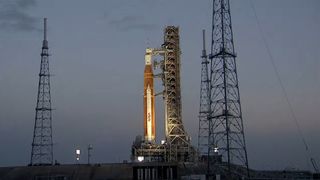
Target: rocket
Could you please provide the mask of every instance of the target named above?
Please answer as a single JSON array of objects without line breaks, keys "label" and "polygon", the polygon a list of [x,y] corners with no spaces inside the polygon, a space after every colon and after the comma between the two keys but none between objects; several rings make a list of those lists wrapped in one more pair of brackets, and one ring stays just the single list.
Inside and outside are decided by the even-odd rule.
[{"label": "rocket", "polygon": [[145,141],[150,142],[155,142],[155,105],[154,86],[153,79],[154,77],[152,67],[152,49],[146,49],[145,59],[144,80],[144,133]]}]

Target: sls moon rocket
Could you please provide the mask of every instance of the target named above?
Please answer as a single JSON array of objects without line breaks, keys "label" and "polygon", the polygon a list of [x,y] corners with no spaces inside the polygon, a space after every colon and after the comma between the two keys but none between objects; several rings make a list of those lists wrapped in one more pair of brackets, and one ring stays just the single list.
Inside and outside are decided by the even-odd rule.
[{"label": "sls moon rocket", "polygon": [[151,142],[155,142],[155,102],[154,89],[152,63],[152,49],[146,49],[145,59],[144,80],[144,136],[146,141]]}]

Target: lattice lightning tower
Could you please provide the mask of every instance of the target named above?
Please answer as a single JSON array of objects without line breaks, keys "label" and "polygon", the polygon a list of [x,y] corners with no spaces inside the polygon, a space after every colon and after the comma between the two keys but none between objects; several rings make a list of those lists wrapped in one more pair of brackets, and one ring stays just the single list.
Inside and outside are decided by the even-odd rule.
[{"label": "lattice lightning tower", "polygon": [[224,171],[231,177],[237,174],[248,174],[248,163],[243,124],[241,108],[236,65],[233,38],[229,0],[213,0],[212,38],[211,47],[211,53],[209,57],[211,65],[210,76],[210,100],[209,129],[209,144],[208,153],[209,157],[221,157],[222,161],[221,162],[214,158],[209,158],[208,170],[212,173],[218,164],[220,171]]},{"label": "lattice lightning tower", "polygon": [[200,156],[201,157],[206,156],[208,152],[208,140],[209,128],[208,115],[210,107],[209,90],[209,85],[208,66],[209,62],[207,58],[207,54],[205,46],[205,30],[203,30],[203,47],[202,54],[201,59],[202,57],[201,66],[201,74],[200,95],[200,100],[199,121],[198,142],[198,152]]},{"label": "lattice lightning tower", "polygon": [[32,146],[31,159],[30,165],[53,165],[53,154],[52,131],[52,112],[51,105],[50,84],[49,61],[48,46],[48,42],[46,36],[46,17],[44,20],[44,38],[42,47],[41,58],[41,63],[40,67],[39,80],[37,100],[34,130]]}]

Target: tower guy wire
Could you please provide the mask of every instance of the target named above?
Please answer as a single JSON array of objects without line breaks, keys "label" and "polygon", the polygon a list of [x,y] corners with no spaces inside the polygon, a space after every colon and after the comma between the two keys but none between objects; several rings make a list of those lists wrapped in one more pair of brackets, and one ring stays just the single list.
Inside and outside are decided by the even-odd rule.
[{"label": "tower guy wire", "polygon": [[305,138],[304,134],[300,125],[297,117],[291,102],[290,101],[287,91],[284,85],[277,67],[273,56],[270,48],[267,41],[266,37],[265,37],[263,29],[258,17],[254,4],[252,0],[248,0],[252,9],[257,24],[258,30],[261,36],[264,45],[268,54],[270,62],[275,73],[277,79],[279,83],[281,90],[289,109],[289,111],[295,124],[297,129],[300,136],[306,152],[315,171],[319,172],[316,161],[313,158],[310,151],[309,146]]}]

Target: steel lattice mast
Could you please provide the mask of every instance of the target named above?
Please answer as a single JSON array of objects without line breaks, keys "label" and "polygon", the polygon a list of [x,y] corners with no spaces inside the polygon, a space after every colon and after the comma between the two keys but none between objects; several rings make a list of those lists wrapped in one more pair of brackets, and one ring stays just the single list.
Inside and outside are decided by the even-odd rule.
[{"label": "steel lattice mast", "polygon": [[34,130],[32,146],[31,159],[30,165],[53,165],[53,154],[52,131],[52,112],[51,105],[50,84],[49,61],[48,46],[48,42],[46,36],[46,18],[44,18],[44,38],[42,47],[41,58],[41,63],[40,67],[39,80],[37,100]]},{"label": "steel lattice mast", "polygon": [[209,128],[208,115],[210,107],[209,90],[209,83],[208,66],[209,62],[207,58],[207,54],[205,46],[205,30],[203,30],[203,47],[202,54],[201,59],[202,57],[201,66],[201,75],[200,96],[200,102],[199,117],[199,121],[198,142],[198,152],[200,156],[201,157],[206,156],[208,151],[208,140]]},{"label": "steel lattice mast", "polygon": [[211,53],[209,57],[211,65],[210,76],[210,100],[209,129],[209,144],[208,153],[209,157],[218,157],[216,158],[209,158],[208,169],[211,174],[215,169],[226,173],[230,177],[236,175],[249,175],[247,154],[245,140],[244,131],[241,108],[239,90],[234,47],[229,0],[213,0],[212,34]]}]

